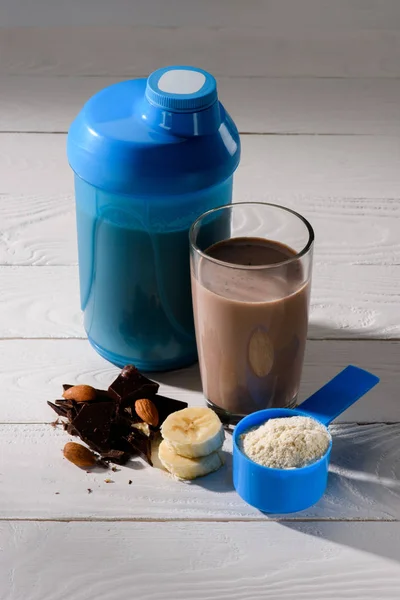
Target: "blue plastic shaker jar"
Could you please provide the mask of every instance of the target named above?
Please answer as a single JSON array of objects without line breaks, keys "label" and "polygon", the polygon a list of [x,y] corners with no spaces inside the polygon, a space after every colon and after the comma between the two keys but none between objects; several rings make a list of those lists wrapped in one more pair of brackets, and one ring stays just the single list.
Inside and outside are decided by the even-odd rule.
[{"label": "blue plastic shaker jar", "polygon": [[87,102],[70,127],[67,148],[69,162],[75,174],[75,185],[81,301],[86,331],[90,342],[100,355],[118,366],[132,363],[142,370],[166,370],[184,366],[197,360],[191,301],[188,232],[193,221],[205,211],[231,202],[233,174],[240,159],[240,142],[236,126],[218,99],[215,79],[204,70],[183,66],[172,66],[155,71],[148,78],[121,82],[100,91]]}]

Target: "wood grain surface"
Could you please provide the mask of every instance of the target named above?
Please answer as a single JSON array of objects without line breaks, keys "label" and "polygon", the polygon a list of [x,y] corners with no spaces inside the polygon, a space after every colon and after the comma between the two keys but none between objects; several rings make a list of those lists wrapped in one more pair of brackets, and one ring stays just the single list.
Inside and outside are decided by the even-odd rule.
[{"label": "wood grain surface", "polygon": [[75,599],[125,600],[129,595],[146,600],[183,600],[190,596],[191,600],[217,599],[226,600],[269,600],[298,598],[304,600],[353,600],[397,600],[400,569],[399,544],[400,527],[398,523],[284,523],[52,523],[12,521],[0,524],[0,535],[7,552],[2,553],[0,560],[0,585],[5,600],[56,600]]},{"label": "wood grain surface", "polygon": [[[54,420],[54,413],[45,402],[60,397],[62,383],[86,383],[105,390],[116,376],[119,370],[97,355],[86,340],[38,340],[16,339],[14,340],[0,340],[0,423],[50,422]],[[324,341],[308,340],[299,401],[303,401],[348,364],[355,364],[376,373],[381,379],[381,384],[338,418],[343,422],[399,422],[399,392],[400,376],[398,366],[400,362],[400,342],[380,341]],[[161,392],[167,396],[174,397],[187,402],[191,405],[200,405],[204,404],[198,365],[189,368],[171,372],[150,375],[161,384]]]},{"label": "wood grain surface", "polygon": [[[399,198],[400,174],[397,167],[400,160],[400,142],[397,136],[293,136],[243,135],[242,140],[242,159],[235,182],[235,199],[247,200],[258,198],[261,202],[267,197],[280,197],[282,201],[298,196],[340,198],[375,199],[378,206],[380,198]],[[55,194],[68,194],[73,192],[73,177],[66,158],[66,135],[58,135],[21,133],[17,134],[0,134],[0,177],[2,194],[32,195]]]},{"label": "wood grain surface", "polygon": [[[221,599],[398,600],[400,585],[399,521],[400,517],[400,369],[400,135],[400,4],[392,0],[248,0],[247,4],[225,0],[196,3],[183,1],[72,0],[64,5],[46,0],[4,0],[0,8],[0,561],[0,600],[122,600],[130,596],[151,600]],[[183,63],[209,68],[218,78],[220,96],[242,131],[243,158],[235,179],[234,200],[275,202],[294,208],[310,219],[316,232],[315,269],[309,337],[299,401],[307,397],[348,364],[356,364],[378,374],[382,383],[340,417],[333,429],[334,443],[327,493],[315,507],[296,515],[267,517],[245,504],[232,488],[230,438],[226,441],[226,464],[220,472],[188,485],[171,479],[166,473],[145,466],[139,458],[118,471],[83,472],[62,458],[62,448],[70,436],[49,424],[55,417],[45,402],[60,395],[61,383],[89,383],[105,389],[119,370],[96,355],[84,338],[79,304],[72,174],[66,159],[66,130],[85,100],[98,90],[121,78],[143,76],[165,64]],[[198,405],[203,403],[198,365],[180,371],[154,375],[164,394]]]},{"label": "wood grain surface", "polygon": [[[55,429],[52,425],[5,425],[0,425],[0,454],[2,458],[0,508],[1,518],[56,519],[91,519],[95,518],[128,519],[265,519],[266,516],[246,504],[235,492],[232,481],[232,438],[228,435],[224,446],[225,464],[220,471],[192,482],[178,482],[161,469],[148,467],[140,458],[115,471],[101,469],[88,473],[69,463],[62,455],[63,444],[73,439],[59,427]],[[339,519],[400,520],[400,450],[398,442],[400,431],[400,424],[354,425],[336,425],[332,427],[333,446],[328,487],[322,500],[313,507],[285,518]],[[88,488],[94,490],[89,495]]]},{"label": "wood grain surface", "polygon": [[[265,190],[261,181],[258,189],[244,190],[243,195],[235,193],[235,200],[247,199],[251,201],[263,200],[285,205],[301,213],[311,222],[315,232],[315,263],[340,265],[400,265],[400,201],[395,198],[359,198],[311,197],[293,191],[292,195],[283,196],[277,191]],[[77,265],[77,242],[73,193],[38,194],[0,194],[0,208],[2,215],[2,230],[0,234],[0,265],[42,266]],[[237,186],[241,184],[242,175],[240,168],[236,178]]]},{"label": "wood grain surface", "polygon": [[65,22],[56,27],[5,27],[0,33],[0,75],[100,76],[127,77],[143,76],[163,65],[184,63],[201,67],[218,76],[343,77],[400,77],[400,31],[395,27],[360,28],[356,33],[350,28],[308,27],[301,30],[292,27],[288,36],[275,28],[271,19],[271,30],[266,33],[265,26],[267,19],[262,19],[257,27],[246,25],[217,26],[205,27],[192,22],[184,27],[168,26],[160,28],[129,23],[119,26],[68,26]]},{"label": "wood grain surface", "polygon": [[309,32],[317,28],[322,31],[343,31],[350,32],[355,36],[359,33],[367,30],[377,32],[396,30],[400,23],[400,10],[395,0],[370,0],[366,3],[362,0],[337,0],[333,3],[329,0],[247,0],[246,4],[229,0],[203,0],[200,7],[197,3],[189,3],[185,0],[136,0],[132,3],[128,0],[114,0],[112,5],[106,0],[71,0],[68,7],[54,4],[51,0],[36,0],[34,7],[29,0],[2,0],[2,27],[25,26],[90,25],[149,25],[153,27],[186,27],[195,24],[206,27],[262,27],[266,35],[273,33],[286,37],[297,31]]},{"label": "wood grain surface", "polygon": [[[321,264],[317,263],[314,268],[311,301],[309,337],[315,339],[365,338],[372,339],[400,339],[400,323],[398,319],[400,299],[400,266],[348,265]],[[0,338],[85,338],[85,333],[82,324],[79,296],[78,268],[73,266],[43,267],[4,267],[0,268],[0,280],[1,284],[0,307],[3,317],[0,323]]]},{"label": "wood grain surface", "polygon": [[[316,230],[316,249],[315,260],[319,262],[400,265],[399,206],[400,175],[397,167],[400,159],[400,145],[397,137],[344,136],[242,136],[243,158],[236,176],[234,198],[238,201],[268,201],[281,203],[299,211],[309,218]],[[0,208],[2,215],[2,227],[0,233],[0,263],[10,265],[62,265],[77,264],[72,172],[66,162],[65,135],[29,134],[0,134]]]},{"label": "wood grain surface", "polygon": [[[243,77],[218,77],[219,97],[234,118],[241,133],[324,134],[360,134],[391,135],[400,133],[400,81],[396,79],[365,78],[361,79],[330,78],[317,78]],[[98,91],[120,80],[118,77],[53,77],[40,76],[0,76],[0,131],[37,132],[66,132],[70,124],[87,100]]]}]

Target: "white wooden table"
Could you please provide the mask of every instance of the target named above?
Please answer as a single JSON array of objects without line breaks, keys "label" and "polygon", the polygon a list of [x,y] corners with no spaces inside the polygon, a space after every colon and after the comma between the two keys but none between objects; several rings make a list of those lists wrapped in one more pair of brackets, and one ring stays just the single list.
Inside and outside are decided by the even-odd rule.
[{"label": "white wooden table", "polygon": [[[236,6],[236,20],[218,3],[206,1],[195,28],[178,10],[175,22],[164,16],[163,27],[122,27],[114,20],[105,28],[101,8],[96,28],[76,27],[77,22],[60,27],[0,30],[0,600],[173,600],[228,599],[397,600],[400,596],[400,54],[399,11],[385,0],[386,13],[361,9],[360,2],[350,2],[345,19],[337,2],[328,24],[315,12],[311,24],[298,10],[296,34],[282,39],[282,28],[290,28],[280,13],[279,3],[248,0],[246,14]],[[94,353],[85,338],[79,307],[72,176],[65,155],[65,131],[83,102],[94,92],[121,77],[141,76],[162,65],[180,62],[207,67],[219,77],[220,95],[242,131],[243,157],[235,182],[235,200],[274,200],[301,211],[312,222],[317,236],[310,330],[301,395],[302,400],[350,362],[371,370],[381,377],[381,384],[343,416],[335,426],[331,472],[326,496],[313,508],[295,515],[267,517],[246,505],[233,491],[230,460],[223,471],[190,484],[179,483],[137,461],[109,475],[113,483],[104,483],[105,473],[84,473],[64,460],[61,451],[69,436],[49,424],[55,418],[45,401],[59,396],[62,382],[82,382],[106,387],[118,371]],[[196,404],[203,403],[197,366],[181,372],[159,375],[162,393]],[[270,5],[275,22],[258,22],[264,6]]]}]

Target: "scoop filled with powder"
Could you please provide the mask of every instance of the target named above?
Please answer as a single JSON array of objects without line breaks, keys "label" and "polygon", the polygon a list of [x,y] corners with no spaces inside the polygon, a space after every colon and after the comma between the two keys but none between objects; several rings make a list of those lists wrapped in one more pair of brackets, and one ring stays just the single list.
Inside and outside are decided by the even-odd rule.
[{"label": "scoop filled with powder", "polygon": [[293,417],[273,418],[268,420],[263,424],[247,431],[240,436],[240,445],[243,452],[248,458],[263,466],[281,469],[290,469],[304,467],[320,459],[327,451],[331,440],[331,436],[325,427],[313,418],[301,416],[291,416]]},{"label": "scoop filled with powder", "polygon": [[236,490],[243,500],[252,506],[264,512],[286,514],[306,509],[316,503],[324,494],[327,484],[332,441],[328,428],[331,422],[375,386],[379,381],[378,377],[360,368],[350,365],[331,380],[295,409],[273,408],[257,411],[241,419],[233,431],[233,483]]}]

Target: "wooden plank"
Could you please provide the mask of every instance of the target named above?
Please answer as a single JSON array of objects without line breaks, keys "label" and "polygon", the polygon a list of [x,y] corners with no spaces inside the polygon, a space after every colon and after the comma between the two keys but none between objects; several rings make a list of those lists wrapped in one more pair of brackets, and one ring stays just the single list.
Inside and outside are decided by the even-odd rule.
[{"label": "wooden plank", "polygon": [[355,34],[366,29],[376,31],[396,29],[400,23],[400,13],[398,4],[392,0],[377,0],[366,3],[362,0],[337,0],[333,3],[328,0],[259,0],[248,0],[245,7],[242,3],[229,0],[203,0],[201,6],[194,3],[190,5],[184,0],[137,0],[133,3],[128,0],[114,0],[112,6],[105,0],[70,0],[68,9],[62,4],[56,6],[49,0],[36,0],[34,8],[29,0],[2,0],[1,27],[36,26],[54,27],[67,24],[76,26],[89,25],[124,25],[129,24],[158,26],[189,26],[195,23],[200,26],[211,27],[242,26],[263,27],[267,33],[278,32],[284,37],[296,31],[311,31],[316,28],[327,31],[347,30]]},{"label": "wooden plank", "polygon": [[[116,376],[119,370],[96,354],[85,340],[2,340],[0,344],[0,399],[0,423],[50,422],[54,420],[54,413],[45,402],[60,397],[62,383],[86,383],[105,390]],[[399,383],[400,342],[360,341],[322,341],[310,340],[307,344],[299,402],[305,399],[323,385],[348,364],[356,364],[375,373],[381,378],[381,383],[364,398],[348,410],[338,420],[342,422],[400,422]],[[198,366],[177,371],[152,375],[161,385],[160,391],[165,395],[185,401],[192,405],[204,405]]]},{"label": "wooden plank", "polygon": [[[396,79],[351,79],[218,77],[218,85],[220,98],[236,121],[240,132],[255,133],[277,133],[360,134],[391,135],[400,133],[400,81]],[[21,77],[3,76],[0,80],[0,131],[66,132],[70,124],[88,98],[99,90],[116,82],[117,77],[66,77],[26,76]]]},{"label": "wooden plank", "polygon": [[0,194],[0,208],[2,216],[2,230],[0,234],[0,264],[7,265],[72,265],[77,264],[77,247],[75,209],[73,195],[61,193],[52,195],[39,193],[34,195]]},{"label": "wooden plank", "polygon": [[[234,198],[238,201],[271,201],[289,206],[303,213],[314,225],[317,237],[316,258],[318,262],[340,262],[358,264],[400,264],[399,218],[400,203],[398,199],[400,184],[398,165],[400,158],[400,144],[396,137],[312,136],[242,136],[243,158],[235,179]],[[0,139],[0,208],[3,217],[0,238],[0,264],[34,264],[41,265],[76,264],[76,241],[73,199],[73,177],[66,160],[64,135],[1,134]]]},{"label": "wooden plank", "polygon": [[302,196],[318,197],[387,198],[398,198],[400,174],[396,165],[400,158],[400,140],[396,137],[344,136],[243,136],[243,153],[235,189],[236,199],[246,200],[258,198],[259,202],[275,194],[283,199],[298,194]]},{"label": "wooden plank", "polygon": [[49,598],[53,600],[99,598],[103,600],[125,600],[129,595],[146,600],[174,600],[190,596],[191,600],[215,599],[254,600],[274,600],[278,598],[305,598],[312,600],[352,599],[375,600],[396,600],[400,583],[399,546],[400,525],[385,523],[293,523],[284,525],[277,523],[49,523],[12,521],[0,524],[1,538],[6,549],[0,560],[0,585],[6,600]]},{"label": "wooden plank", "polygon": [[236,25],[227,27],[205,27],[192,24],[182,27],[167,27],[125,26],[73,26],[63,25],[59,27],[23,27],[5,28],[0,31],[0,74],[25,75],[85,75],[142,76],[165,64],[195,64],[212,72],[216,75],[251,76],[394,77],[400,76],[400,33],[393,19],[393,28],[360,29],[310,27],[295,30],[295,19],[289,32],[276,30],[271,21],[271,31],[265,30],[265,20],[257,27]]},{"label": "wooden plank", "polygon": [[[283,201],[300,197],[321,198],[351,198],[364,199],[399,198],[400,176],[398,165],[400,158],[400,142],[397,136],[261,136],[243,135],[242,140],[242,159],[235,182],[235,195],[237,200],[257,199],[261,201],[267,198],[278,197]],[[36,134],[0,134],[0,194],[40,196],[58,194],[71,194],[73,190],[73,177],[66,158],[66,135]]]},{"label": "wooden plank", "polygon": [[[316,263],[313,272],[309,337],[316,339],[339,339],[343,338],[364,339],[400,339],[399,305],[400,301],[400,266],[325,264]],[[85,338],[80,308],[78,274],[77,267],[65,266],[50,267],[44,266],[35,268],[23,267],[0,267],[0,309],[2,316],[0,324],[0,338]]]},{"label": "wooden plank", "polygon": [[[303,214],[312,223],[316,236],[315,261],[323,263],[389,265],[400,264],[400,239],[398,233],[400,225],[400,200],[393,198],[316,198],[294,194],[290,196],[265,193],[264,184],[260,181],[258,186],[250,186],[250,193],[244,192],[245,199],[257,201],[262,200],[283,204]],[[73,194],[38,194],[34,195],[0,194],[0,209],[2,213],[2,231],[0,235],[0,265],[77,265],[77,248],[75,214]],[[236,179],[237,187],[244,187],[240,168]],[[235,196],[239,201],[243,198],[237,189]]]},{"label": "wooden plank", "polygon": [[[179,482],[160,469],[148,467],[139,458],[116,471],[101,469],[89,473],[74,466],[63,458],[62,449],[65,443],[72,438],[61,429],[46,425],[0,425],[0,454],[2,458],[1,478],[0,513],[3,519],[132,519],[235,519],[252,518],[262,520],[268,518],[242,501],[233,488],[232,479],[231,435],[227,436],[224,451],[226,463],[218,472],[193,482]],[[400,424],[372,424],[368,425],[336,425],[332,427],[333,441],[331,472],[326,493],[318,504],[304,511],[281,518],[302,519],[307,518],[341,520],[357,519],[380,520],[400,520],[400,450],[399,446]],[[87,488],[94,490],[88,495]]]}]

